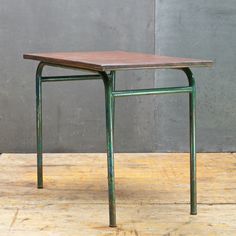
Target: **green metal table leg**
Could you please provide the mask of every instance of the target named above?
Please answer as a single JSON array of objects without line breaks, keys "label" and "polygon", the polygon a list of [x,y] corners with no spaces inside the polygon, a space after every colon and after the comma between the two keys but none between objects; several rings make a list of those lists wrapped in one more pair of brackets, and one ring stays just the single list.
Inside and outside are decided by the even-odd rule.
[{"label": "green metal table leg", "polygon": [[[111,71],[112,86],[113,91],[115,91],[116,87],[116,72],[115,71]],[[113,99],[113,140],[114,138],[114,134],[115,120],[115,99]]]},{"label": "green metal table leg", "polygon": [[189,94],[190,115],[190,159],[191,157],[190,166],[190,171],[191,189],[191,213],[192,215],[196,215],[197,213],[197,198],[196,179],[196,93],[195,86],[194,84],[192,93]]},{"label": "green metal table leg", "polygon": [[194,80],[191,70],[188,68],[183,69],[183,70],[186,74],[188,78],[189,82],[189,86],[193,87],[192,88],[192,92],[189,95],[189,102],[190,122],[190,191],[191,211],[191,215],[196,215],[197,213],[197,191],[196,170],[196,93],[195,78]]},{"label": "green metal table leg", "polygon": [[42,85],[41,76],[44,65],[45,64],[40,63],[37,69],[36,76],[36,125],[37,153],[37,187],[39,188],[43,188],[43,169],[42,150]]},{"label": "green metal table leg", "polygon": [[114,166],[114,162],[113,141],[113,126],[114,104],[114,98],[112,94],[113,88],[113,76],[109,77],[105,72],[100,73],[103,77],[104,84],[105,88],[105,97],[106,119],[106,125],[107,147],[107,154],[108,176],[108,181],[109,203],[109,214],[110,224],[109,222],[110,227],[116,227],[116,212],[115,191],[115,185]]}]

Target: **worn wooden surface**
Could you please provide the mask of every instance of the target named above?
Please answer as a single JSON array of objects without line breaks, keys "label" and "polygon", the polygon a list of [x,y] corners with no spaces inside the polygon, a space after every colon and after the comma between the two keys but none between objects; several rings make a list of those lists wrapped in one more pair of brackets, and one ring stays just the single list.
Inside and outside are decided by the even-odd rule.
[{"label": "worn wooden surface", "polygon": [[212,61],[208,60],[204,60],[185,58],[181,58],[161,56],[139,53],[120,51],[105,51],[103,52],[74,52],[52,53],[44,53],[28,54],[24,54],[24,58],[27,59],[38,60],[44,62],[61,65],[75,67],[83,69],[88,69],[97,71],[116,70],[140,69],[149,68],[176,68],[191,67],[212,66]]},{"label": "worn wooden surface", "polygon": [[199,203],[197,216],[189,216],[189,161],[188,154],[116,154],[117,217],[118,223],[118,228],[107,228],[108,220],[106,162],[105,154],[51,154],[45,155],[45,189],[36,190],[36,177],[35,154],[3,154],[0,158],[1,162],[0,169],[0,236],[11,235],[57,235],[62,236],[81,235],[90,236],[97,235],[101,236],[176,235],[236,235],[236,154],[198,154],[198,197]]}]

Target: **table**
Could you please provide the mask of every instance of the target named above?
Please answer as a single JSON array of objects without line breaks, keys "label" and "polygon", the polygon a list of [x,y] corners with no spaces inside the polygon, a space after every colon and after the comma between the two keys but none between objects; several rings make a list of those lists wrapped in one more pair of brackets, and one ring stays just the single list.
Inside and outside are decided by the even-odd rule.
[{"label": "table", "polygon": [[[209,60],[203,60],[184,58],[169,57],[140,53],[120,51],[104,51],[102,52],[73,52],[51,53],[35,53],[24,54],[24,58],[40,61],[36,73],[36,116],[37,148],[37,184],[38,188],[43,188],[43,148],[42,143],[43,139],[42,134],[42,83],[47,82],[69,81],[82,80],[102,80],[105,88],[106,129],[107,162],[108,174],[108,187],[109,209],[109,225],[116,228],[116,210],[115,187],[114,162],[114,152],[113,147],[115,99],[119,97],[145,95],[153,95],[185,93],[189,93],[190,129],[190,202],[191,208],[190,212],[193,216],[197,214],[197,197],[196,174],[196,91],[195,80],[189,67],[207,67],[212,66],[213,62]],[[116,78],[116,71],[125,70],[136,70],[139,69],[175,69],[183,71],[187,77],[189,86],[177,87],[153,88],[129,90],[116,90],[115,86]],[[75,69],[93,72],[92,74],[69,76],[42,76],[44,66],[56,67],[60,67],[68,69]]]}]

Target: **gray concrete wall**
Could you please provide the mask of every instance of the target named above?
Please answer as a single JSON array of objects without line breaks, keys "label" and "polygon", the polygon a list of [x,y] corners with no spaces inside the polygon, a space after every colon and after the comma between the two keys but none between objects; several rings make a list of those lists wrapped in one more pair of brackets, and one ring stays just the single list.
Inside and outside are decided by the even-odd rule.
[{"label": "gray concrete wall", "polygon": [[[34,76],[37,63],[23,60],[21,55],[25,52],[107,50],[117,49],[153,53],[214,59],[217,63],[212,70],[206,69],[194,69],[199,93],[198,98],[198,150],[203,151],[235,151],[236,130],[234,125],[236,116],[235,101],[234,65],[236,50],[233,46],[235,39],[236,3],[232,0],[226,2],[220,1],[181,1],[174,0],[170,1],[152,0],[145,1],[127,0],[113,1],[101,0],[69,0],[34,1],[18,0],[0,0],[0,134],[0,152],[35,152],[35,91]],[[105,148],[105,127],[103,86],[101,82],[83,82],[44,84],[43,88],[44,136],[44,149],[48,152],[103,152]],[[188,140],[187,97],[183,95],[166,97],[142,97],[122,98],[118,100],[116,110],[116,119],[115,150],[121,152],[188,151]],[[183,84],[185,81],[179,72],[140,72],[118,72],[117,88],[142,88],[156,86]],[[49,75],[55,73],[62,74],[66,71],[47,69],[44,74]]]},{"label": "gray concrete wall", "polygon": [[[0,152],[33,152],[35,148],[35,89],[34,78],[36,66],[35,62],[23,60],[22,56],[24,52],[55,51],[106,50],[112,50],[116,49],[138,51],[150,53],[154,52],[154,1],[123,0],[119,1],[95,0],[42,0],[38,1],[20,0],[0,0],[0,53],[1,57],[0,64],[0,109],[1,113],[0,124]],[[56,84],[45,84],[43,88],[44,102],[43,106],[44,116],[44,146],[47,152],[103,152],[105,147],[104,91],[102,82],[86,82],[72,82]],[[116,129],[120,131],[116,135],[118,151],[147,151],[152,150],[152,139],[151,135],[154,125],[153,117],[149,119],[153,112],[149,105],[153,103],[150,97],[144,100],[134,98],[126,100],[122,99],[117,103]],[[121,88],[132,87],[133,83],[137,82],[137,87],[152,86],[154,82],[153,73],[138,73],[131,72],[118,74],[118,81],[117,86]],[[46,75],[56,71],[47,70]],[[58,73],[65,73],[61,69]]]},{"label": "gray concrete wall", "polygon": [[[197,90],[198,94],[197,103],[198,107],[197,126],[197,142],[199,151],[236,151],[236,80],[235,76],[236,72],[236,1],[232,0],[225,1],[217,0],[212,1],[208,0],[188,1],[190,0],[169,0],[171,1],[158,0],[156,12],[156,53],[163,54],[186,57],[213,59],[215,62],[213,69],[193,69],[197,82]],[[156,146],[157,150],[187,150],[187,133],[185,127],[188,123],[187,116],[187,109],[182,105],[187,105],[187,97],[181,96],[156,98],[155,108],[158,119],[155,120],[157,129],[156,132],[159,138]],[[182,80],[174,79],[170,79],[173,72],[169,73],[163,72],[156,77],[156,84],[164,85],[171,84],[177,84]]]}]

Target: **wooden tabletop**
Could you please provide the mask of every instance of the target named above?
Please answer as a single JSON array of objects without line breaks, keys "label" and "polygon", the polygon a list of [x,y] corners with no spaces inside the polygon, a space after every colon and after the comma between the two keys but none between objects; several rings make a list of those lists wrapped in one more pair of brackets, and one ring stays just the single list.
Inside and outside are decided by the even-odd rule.
[{"label": "wooden tabletop", "polygon": [[70,52],[52,53],[48,53],[24,54],[24,58],[27,59],[37,60],[39,61],[62,66],[68,66],[82,69],[86,69],[96,71],[124,70],[135,69],[142,69],[151,68],[155,69],[168,68],[200,67],[209,67],[214,63],[210,60],[202,60],[198,59],[182,58],[162,56],[155,55],[131,52],[119,51],[104,51],[102,52]]}]

